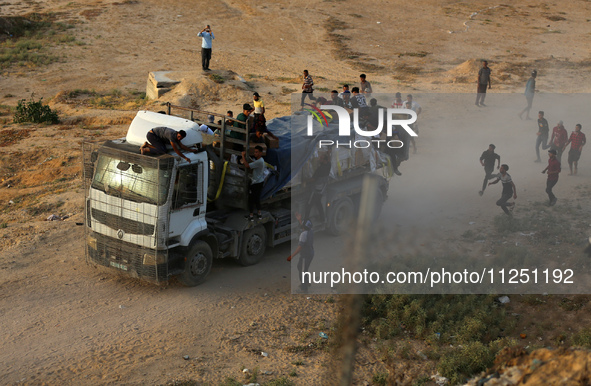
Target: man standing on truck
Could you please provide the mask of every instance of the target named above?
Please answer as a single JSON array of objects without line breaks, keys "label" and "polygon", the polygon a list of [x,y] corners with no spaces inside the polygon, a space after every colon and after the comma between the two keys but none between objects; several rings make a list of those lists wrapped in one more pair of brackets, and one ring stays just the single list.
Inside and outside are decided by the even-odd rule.
[{"label": "man standing on truck", "polygon": [[192,161],[178,150],[180,149],[195,153],[200,152],[196,149],[192,149],[182,144],[181,140],[186,137],[186,133],[184,130],[176,131],[167,127],[156,127],[149,131],[146,136],[148,142],[145,142],[140,148],[141,155],[157,155],[166,154],[167,150],[165,145],[170,144],[175,152],[182,158],[190,163]]},{"label": "man standing on truck", "polygon": [[202,59],[202,69],[205,71],[210,71],[209,65],[211,57],[212,49],[212,40],[215,38],[209,24],[202,31],[198,33],[198,37],[202,37],[202,49],[201,53]]},{"label": "man standing on truck", "polygon": [[254,149],[254,153],[255,161],[248,162],[245,151],[242,152],[242,158],[247,169],[251,169],[253,172],[249,189],[249,209],[250,213],[247,217],[249,221],[254,221],[254,209],[257,208],[258,219],[262,219],[261,206],[260,199],[261,201],[261,194],[264,183],[264,159],[262,158],[263,150],[261,146],[257,145]]},{"label": "man standing on truck", "polygon": [[[233,126],[242,129],[246,129],[247,125],[246,123],[249,117],[253,110],[249,103],[245,103],[243,106],[243,112],[238,115],[234,121]],[[246,134],[241,133],[236,131],[231,131],[229,135],[231,138],[238,139],[243,141],[246,140]]]}]

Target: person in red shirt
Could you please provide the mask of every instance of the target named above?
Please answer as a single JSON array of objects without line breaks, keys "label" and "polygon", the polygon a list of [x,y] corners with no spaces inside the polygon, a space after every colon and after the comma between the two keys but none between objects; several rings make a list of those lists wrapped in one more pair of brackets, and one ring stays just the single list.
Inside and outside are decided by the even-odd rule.
[{"label": "person in red shirt", "polygon": [[550,145],[551,149],[555,150],[557,156],[558,162],[561,162],[562,153],[568,139],[568,134],[566,130],[563,125],[563,121],[559,121],[557,125],[553,129],[552,135],[550,141]]},{"label": "person in red shirt", "polygon": [[561,165],[557,158],[556,154],[557,154],[556,150],[552,149],[548,153],[549,156],[548,165],[542,172],[543,174],[547,172],[547,183],[546,192],[548,195],[550,201],[549,206],[554,206],[558,198],[553,194],[552,189],[556,184],[558,182],[559,174],[561,170]]},{"label": "person in red shirt", "polygon": [[[573,131],[570,137],[564,147],[564,150],[571,143],[571,148],[568,154],[568,161],[570,172],[568,175],[576,175],[577,173],[578,161],[581,155],[582,149],[586,142],[586,138],[585,134],[581,132],[582,124],[576,124],[574,133]],[[574,165],[574,173],[573,170],[573,163]]]}]

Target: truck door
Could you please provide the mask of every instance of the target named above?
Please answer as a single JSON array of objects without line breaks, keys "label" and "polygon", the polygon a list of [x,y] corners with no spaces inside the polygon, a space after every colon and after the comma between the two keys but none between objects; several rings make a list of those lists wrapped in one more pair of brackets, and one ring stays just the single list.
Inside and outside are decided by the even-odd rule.
[{"label": "truck door", "polygon": [[197,219],[204,217],[205,211],[205,198],[204,163],[201,161],[197,161],[190,164],[179,166],[177,170],[171,201],[169,237],[175,237],[181,235],[190,223]]}]

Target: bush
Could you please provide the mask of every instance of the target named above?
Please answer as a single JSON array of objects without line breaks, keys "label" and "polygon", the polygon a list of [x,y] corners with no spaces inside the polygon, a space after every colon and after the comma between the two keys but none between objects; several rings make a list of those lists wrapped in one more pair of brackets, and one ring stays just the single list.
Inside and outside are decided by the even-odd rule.
[{"label": "bush", "polygon": [[42,97],[38,102],[32,98],[28,103],[25,99],[19,100],[13,119],[14,123],[22,123],[26,122],[39,123],[47,122],[53,124],[59,123],[59,118],[57,112],[53,111],[50,107],[42,103]]},{"label": "bush", "polygon": [[572,337],[573,344],[577,346],[580,346],[586,348],[591,348],[591,328],[584,328]]}]

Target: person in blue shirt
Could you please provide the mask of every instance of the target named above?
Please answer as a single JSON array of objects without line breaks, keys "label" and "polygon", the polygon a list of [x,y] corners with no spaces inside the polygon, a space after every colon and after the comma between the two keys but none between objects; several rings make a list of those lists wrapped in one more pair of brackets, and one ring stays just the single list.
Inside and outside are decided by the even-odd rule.
[{"label": "person in blue shirt", "polygon": [[210,25],[207,25],[202,31],[198,33],[198,37],[202,37],[202,49],[201,53],[202,57],[202,67],[204,71],[210,71],[209,64],[211,59],[212,47],[212,40],[215,38],[213,33],[211,30]]},{"label": "person in blue shirt", "polygon": [[522,115],[526,112],[526,120],[530,120],[529,112],[532,106],[535,90],[536,84],[535,80],[537,76],[537,71],[533,70],[530,77],[527,81],[524,94],[528,103],[526,107],[519,114],[520,119],[522,119]]}]

